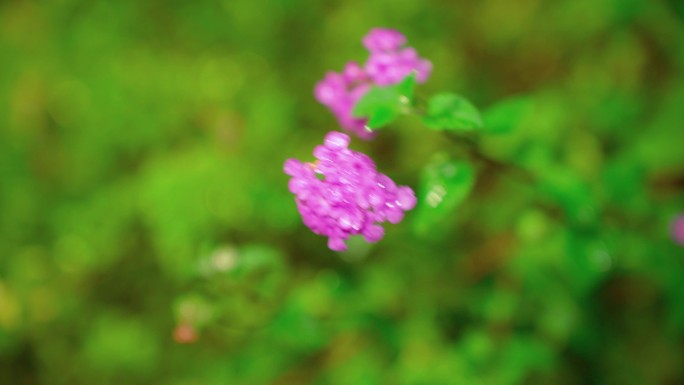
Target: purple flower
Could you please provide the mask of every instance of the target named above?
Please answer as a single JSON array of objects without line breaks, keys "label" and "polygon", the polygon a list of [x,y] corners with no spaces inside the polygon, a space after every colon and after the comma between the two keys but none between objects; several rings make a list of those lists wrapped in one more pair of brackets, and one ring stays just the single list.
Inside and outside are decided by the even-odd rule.
[{"label": "purple flower", "polygon": [[377,85],[384,86],[395,84],[400,82],[413,71],[416,71],[416,78],[417,82],[422,83],[428,79],[432,69],[432,65],[430,61],[420,58],[414,48],[408,47],[403,47],[406,41],[405,37],[397,31],[388,29],[381,29],[377,28],[372,30],[364,39],[364,44],[370,52],[370,56],[365,66],[366,71],[372,82]]},{"label": "purple flower", "polygon": [[372,28],[369,32],[362,40],[363,44],[367,50],[372,52],[377,51],[392,51],[396,50],[405,44],[406,40],[405,36],[398,31],[390,29],[378,28]]},{"label": "purple flower", "polygon": [[364,139],[372,139],[373,133],[366,128],[366,119],[355,118],[352,113],[355,104],[368,90],[370,86],[364,69],[354,62],[350,62],[346,66],[342,74],[332,72],[328,72],[323,80],[318,83],[315,88],[315,97],[322,104],[328,107],[337,119],[341,127],[355,134]]},{"label": "purple flower", "polygon": [[420,83],[425,82],[430,74],[432,67],[430,62],[419,57],[413,48],[404,46],[406,39],[401,33],[395,30],[374,28],[363,39],[363,45],[371,52],[368,60],[363,67],[355,62],[351,62],[346,65],[342,73],[328,72],[324,78],[316,85],[314,93],[317,100],[329,108],[334,115],[343,129],[354,133],[364,139],[371,139],[375,135],[366,127],[367,120],[354,117],[352,113],[355,105],[373,85],[386,86],[399,83],[412,72],[416,71],[416,80]]},{"label": "purple flower", "polygon": [[289,182],[289,190],[295,194],[297,206],[304,222],[314,233],[328,237],[328,247],[336,252],[346,250],[345,240],[352,235],[362,235],[367,242],[378,242],[384,235],[384,229],[379,224],[386,221],[396,224],[403,220],[404,212],[413,208],[417,202],[411,187],[398,186],[387,176],[377,171],[374,163],[367,155],[348,149],[349,136],[339,132],[331,132],[326,135],[324,144],[316,147],[313,153],[317,160],[313,163],[304,163],[296,159],[288,159],[284,165],[284,172],[292,177]]},{"label": "purple flower", "polygon": [[684,246],[684,214],[679,214],[675,219],[672,224],[672,237],[674,241],[680,245]]}]

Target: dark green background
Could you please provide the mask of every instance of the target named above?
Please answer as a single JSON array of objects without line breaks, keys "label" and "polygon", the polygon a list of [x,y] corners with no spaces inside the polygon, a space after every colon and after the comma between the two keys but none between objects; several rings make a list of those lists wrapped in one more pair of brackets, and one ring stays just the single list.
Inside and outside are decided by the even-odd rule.
[{"label": "dark green background", "polygon": [[[338,1],[56,1],[0,1],[0,384],[448,384],[683,384],[684,376],[684,250],[670,239],[670,222],[684,207],[684,8],[679,1],[632,0]],[[354,241],[348,253],[334,254],[301,223],[281,167],[286,158],[312,159],[311,150],[337,122],[312,96],[313,85],[329,70],[339,70],[347,60],[365,60],[361,37],[375,25],[400,29],[436,69],[420,95],[455,90],[483,109],[510,97],[524,97],[531,106],[510,133],[481,138],[482,152],[508,166],[496,167],[475,163],[478,178],[472,193],[455,209],[426,213],[424,202],[399,225],[388,225],[385,240],[373,246]],[[421,170],[438,153],[461,158],[453,143],[409,117],[383,130],[374,142],[351,144],[373,156],[380,169],[398,182],[419,189]],[[175,329],[181,324],[196,330],[197,340],[183,344]]]}]

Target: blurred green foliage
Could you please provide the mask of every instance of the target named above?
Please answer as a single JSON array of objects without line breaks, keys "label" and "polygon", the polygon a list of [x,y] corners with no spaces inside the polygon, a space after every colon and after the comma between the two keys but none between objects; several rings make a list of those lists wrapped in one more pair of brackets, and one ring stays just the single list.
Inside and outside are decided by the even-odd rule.
[{"label": "blurred green foliage", "polygon": [[[684,206],[684,15],[680,1],[669,0],[477,1],[364,1],[332,2],[223,0],[183,2],[139,1],[20,0],[0,2],[0,383],[5,384],[506,384],[684,384],[684,250],[669,239],[670,221]],[[475,161],[473,174],[453,176],[453,165],[430,162],[461,161],[473,155],[415,119],[405,119],[384,128],[374,142],[352,144],[372,156],[381,170],[400,183],[422,189],[420,206],[399,225],[389,226],[381,243],[350,242],[350,251],[337,255],[302,225],[281,169],[285,158],[310,159],[312,148],[336,125],[333,117],[313,100],[312,88],[326,71],[365,56],[359,39],[375,25],[400,29],[435,69],[429,82],[416,88],[418,96],[455,91],[483,109],[483,126],[496,133],[474,143],[492,162]],[[445,188],[444,206],[427,204],[436,186]]]}]

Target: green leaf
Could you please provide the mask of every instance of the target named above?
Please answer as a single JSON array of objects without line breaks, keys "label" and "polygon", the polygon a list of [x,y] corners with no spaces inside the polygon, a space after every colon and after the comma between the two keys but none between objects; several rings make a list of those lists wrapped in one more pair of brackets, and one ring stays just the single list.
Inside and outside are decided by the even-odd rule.
[{"label": "green leaf", "polygon": [[380,128],[389,124],[399,115],[399,111],[396,109],[390,108],[386,106],[379,106],[370,117],[367,124],[370,128]]},{"label": "green leaf", "polygon": [[357,117],[370,117],[380,108],[385,108],[394,109],[398,98],[395,87],[373,87],[354,105],[353,115]]},{"label": "green leaf", "polygon": [[400,99],[402,96],[408,99],[408,100],[403,101],[403,104],[407,104],[409,102],[413,100],[414,93],[416,81],[416,73],[412,72],[397,85],[397,91],[400,95]]},{"label": "green leaf", "polygon": [[395,85],[386,87],[372,87],[356,104],[353,111],[354,116],[362,118],[368,118],[368,127],[375,129],[380,128],[387,125],[396,119],[403,111],[408,106],[412,103],[415,84],[415,75],[413,72],[401,82]]},{"label": "green leaf", "polygon": [[442,93],[434,96],[429,100],[428,105],[427,113],[423,120],[425,125],[436,130],[469,131],[480,130],[483,126],[483,122],[480,113],[476,107],[465,98],[459,95],[450,93]]},{"label": "green leaf", "polygon": [[489,107],[483,112],[484,130],[489,133],[502,134],[512,132],[520,123],[527,113],[528,114],[532,107],[532,101],[526,97],[508,98]]},{"label": "green leaf", "polygon": [[440,225],[447,217],[451,217],[454,211],[466,198],[472,189],[475,181],[475,172],[472,166],[464,161],[456,161],[443,156],[437,156],[434,161],[424,168],[421,178],[421,184],[418,196],[418,205],[416,222],[416,230],[421,233],[425,233],[435,226]]}]

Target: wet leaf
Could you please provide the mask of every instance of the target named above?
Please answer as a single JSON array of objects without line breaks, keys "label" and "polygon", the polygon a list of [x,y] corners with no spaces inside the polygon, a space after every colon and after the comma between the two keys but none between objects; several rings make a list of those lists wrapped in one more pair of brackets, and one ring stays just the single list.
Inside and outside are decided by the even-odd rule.
[{"label": "wet leaf", "polygon": [[462,96],[451,93],[442,93],[434,96],[429,100],[427,112],[423,120],[424,124],[430,128],[437,130],[466,131],[480,130],[483,126],[482,118],[479,111],[472,103]]},{"label": "wet leaf", "polygon": [[470,192],[474,184],[475,178],[475,172],[472,166],[464,161],[451,160],[443,156],[438,156],[434,161],[424,168],[422,173],[418,204],[417,216],[415,224],[418,232],[424,233],[454,214],[454,210],[463,202]]},{"label": "wet leaf", "polygon": [[368,126],[373,129],[384,127],[393,121],[412,103],[415,84],[415,74],[411,74],[405,78],[402,82],[396,85],[385,87],[372,87],[356,104],[353,111],[354,116],[368,118]]}]

